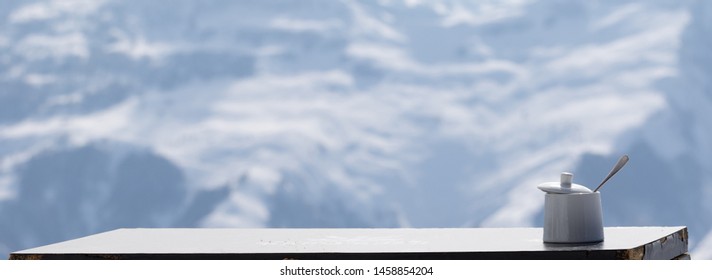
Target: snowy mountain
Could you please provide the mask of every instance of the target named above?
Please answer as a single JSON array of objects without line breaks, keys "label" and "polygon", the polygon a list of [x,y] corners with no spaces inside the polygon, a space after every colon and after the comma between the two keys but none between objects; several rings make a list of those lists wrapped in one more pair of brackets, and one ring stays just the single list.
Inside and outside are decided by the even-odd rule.
[{"label": "snowy mountain", "polygon": [[689,225],[694,258],[712,258],[712,208],[706,204],[712,191],[712,177],[703,171],[712,168],[709,126],[712,66],[709,34],[712,30],[712,5],[707,1],[364,1],[225,1],[10,0],[0,5],[0,254],[122,227],[463,227],[540,226],[543,197],[536,184],[557,179],[560,171],[574,171],[576,183],[595,186],[622,153],[630,153],[631,163],[603,189],[604,223],[608,225]]}]

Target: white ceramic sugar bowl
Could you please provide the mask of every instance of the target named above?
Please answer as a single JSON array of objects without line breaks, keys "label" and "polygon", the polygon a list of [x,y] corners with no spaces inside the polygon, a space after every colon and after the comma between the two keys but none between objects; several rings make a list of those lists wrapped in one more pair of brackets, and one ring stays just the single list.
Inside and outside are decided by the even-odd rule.
[{"label": "white ceramic sugar bowl", "polygon": [[589,189],[583,186],[577,184],[573,184],[573,174],[565,172],[561,174],[560,182],[549,182],[538,185],[539,189],[545,192],[544,221],[544,228],[543,241],[547,243],[590,243],[603,241],[604,237],[603,229],[601,199],[599,192],[593,192]]}]

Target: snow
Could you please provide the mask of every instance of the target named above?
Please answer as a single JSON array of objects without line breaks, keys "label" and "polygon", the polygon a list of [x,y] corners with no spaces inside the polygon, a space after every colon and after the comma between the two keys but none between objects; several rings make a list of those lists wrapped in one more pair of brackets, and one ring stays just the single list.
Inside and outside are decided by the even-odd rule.
[{"label": "snow", "polygon": [[90,55],[88,46],[84,35],[80,33],[69,33],[71,34],[53,35],[31,35],[26,37],[17,44],[15,51],[29,60],[39,60],[50,57],[59,60],[69,57],[75,57],[87,59]]},{"label": "snow", "polygon": [[339,29],[342,27],[342,23],[337,20],[330,20],[320,21],[305,19],[300,19],[281,17],[283,18],[276,18],[271,21],[270,26],[276,29],[289,31],[296,32],[314,32],[321,33],[333,30],[334,29]]},{"label": "snow", "polygon": [[20,24],[29,22],[50,20],[63,15],[78,16],[85,16],[94,12],[107,2],[103,0],[53,0],[51,1],[39,2],[26,5],[12,12],[9,17],[9,22],[15,24]]},{"label": "snow", "polygon": [[127,35],[115,29],[112,33],[116,40],[114,44],[107,46],[107,50],[111,53],[116,53],[125,55],[135,60],[139,60],[145,58],[156,60],[160,59],[176,51],[174,49],[169,43],[148,42],[144,37],[139,37],[134,39],[130,38]]}]

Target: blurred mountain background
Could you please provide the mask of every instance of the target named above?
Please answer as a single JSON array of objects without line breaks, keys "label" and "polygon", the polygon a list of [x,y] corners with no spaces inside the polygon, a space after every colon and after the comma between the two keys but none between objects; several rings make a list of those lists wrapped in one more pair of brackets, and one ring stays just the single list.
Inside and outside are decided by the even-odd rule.
[{"label": "blurred mountain background", "polygon": [[712,1],[541,1],[527,0],[489,1],[171,0],[74,0],[28,1],[4,0],[0,4],[0,258],[15,251],[123,227],[525,227],[542,225],[543,193],[534,187],[540,182],[557,181],[561,171],[574,171],[576,182],[594,188],[622,153],[630,154],[631,162],[602,190],[605,226],[689,226],[692,258],[712,258],[712,110]]}]

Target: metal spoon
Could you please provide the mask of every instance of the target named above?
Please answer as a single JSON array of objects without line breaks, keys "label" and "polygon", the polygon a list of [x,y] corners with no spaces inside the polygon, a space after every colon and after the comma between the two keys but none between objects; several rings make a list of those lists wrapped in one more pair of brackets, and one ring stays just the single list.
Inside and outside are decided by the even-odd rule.
[{"label": "metal spoon", "polygon": [[629,159],[628,155],[623,155],[618,161],[611,171],[594,191],[595,192],[596,192],[612,177],[627,163]]}]

